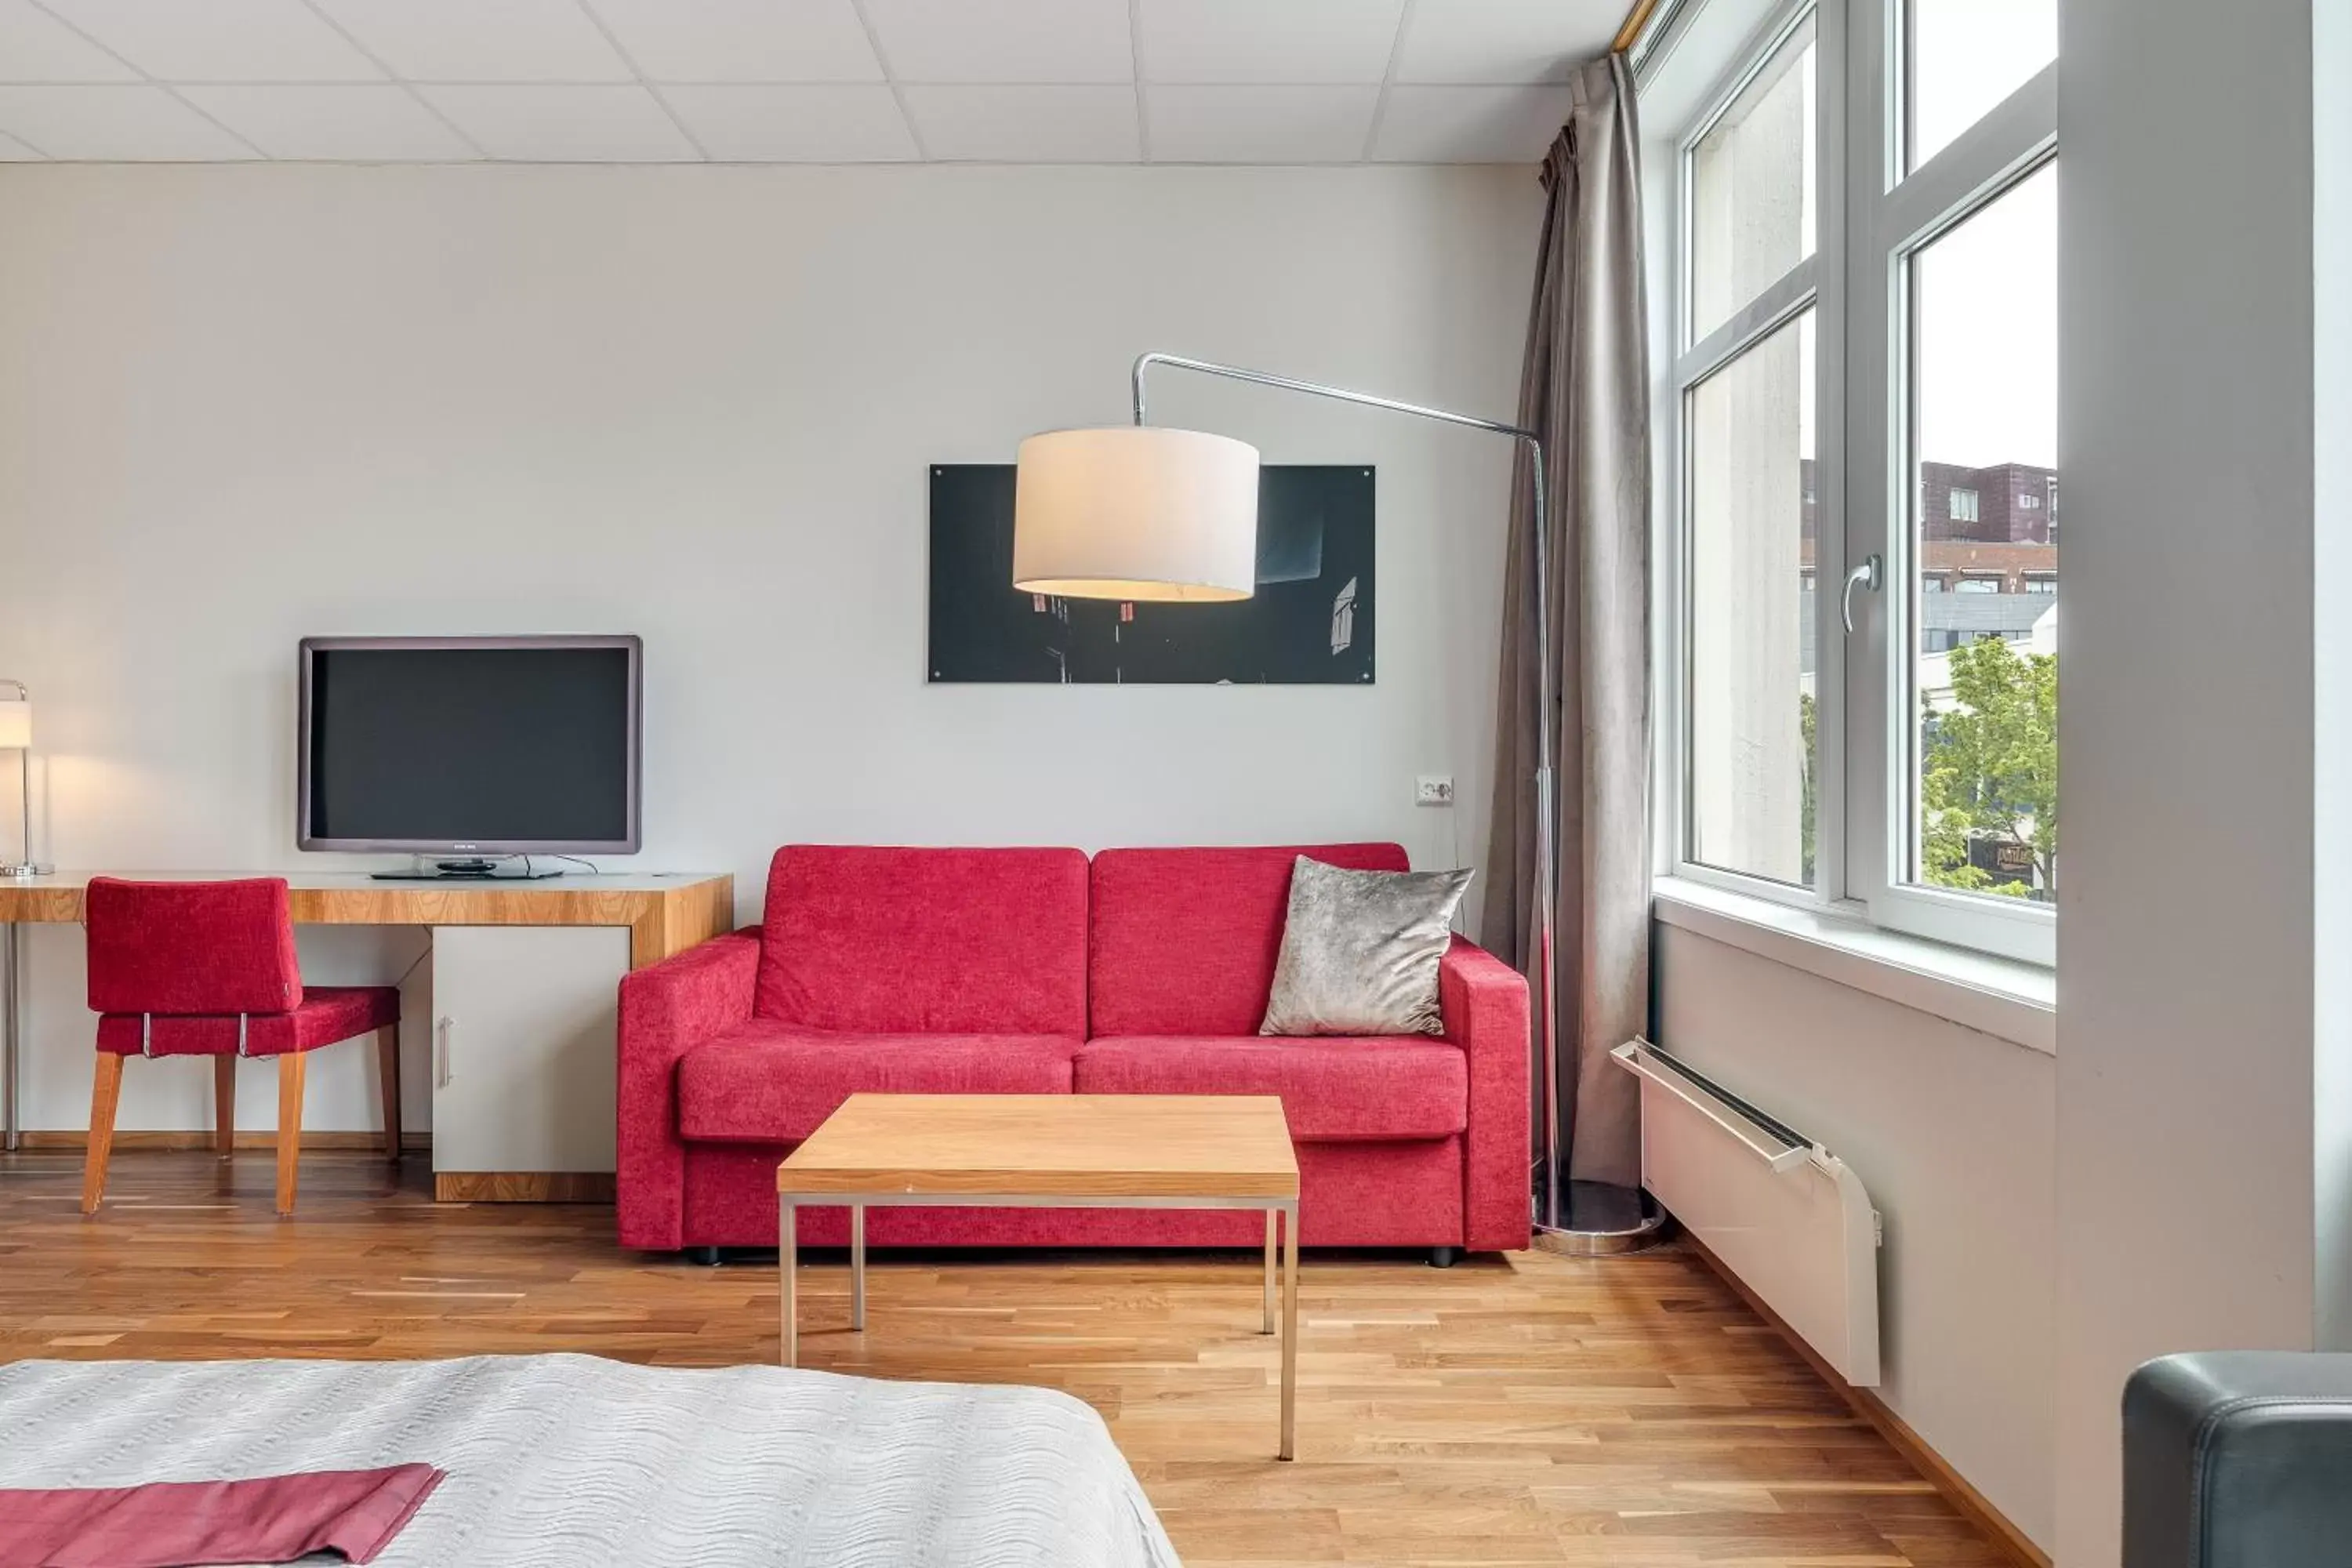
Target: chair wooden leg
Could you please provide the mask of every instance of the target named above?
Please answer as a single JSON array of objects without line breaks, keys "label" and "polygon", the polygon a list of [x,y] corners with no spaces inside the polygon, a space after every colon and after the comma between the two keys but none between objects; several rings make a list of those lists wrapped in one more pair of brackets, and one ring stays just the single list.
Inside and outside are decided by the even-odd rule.
[{"label": "chair wooden leg", "polygon": [[401,1097],[399,1051],[400,1047],[399,1028],[396,1023],[381,1026],[375,1035],[382,1101],[385,1156],[395,1163],[401,1157]]},{"label": "chair wooden leg", "polygon": [[296,1200],[307,1053],[289,1051],[278,1056],[278,1122],[277,1135],[277,1164],[276,1207],[280,1216],[292,1215]]},{"label": "chair wooden leg", "polygon": [[214,1058],[215,1135],[215,1149],[217,1155],[224,1157],[230,1155],[234,1149],[236,1064],[238,1058],[231,1055],[221,1055]]},{"label": "chair wooden leg", "polygon": [[97,1051],[90,1121],[86,1151],[85,1175],[81,1209],[86,1215],[97,1210],[105,1186],[124,1059],[121,1055],[108,1051]]}]

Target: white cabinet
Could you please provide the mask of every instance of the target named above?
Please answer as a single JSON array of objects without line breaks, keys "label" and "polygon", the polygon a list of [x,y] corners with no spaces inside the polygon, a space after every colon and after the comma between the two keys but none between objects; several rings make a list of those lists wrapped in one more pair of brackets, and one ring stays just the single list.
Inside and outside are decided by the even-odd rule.
[{"label": "white cabinet", "polygon": [[433,929],[431,961],[431,1042],[433,1162],[443,1197],[525,1194],[452,1187],[444,1173],[609,1173],[614,1170],[616,986],[630,966],[630,931],[623,927],[448,926]]}]

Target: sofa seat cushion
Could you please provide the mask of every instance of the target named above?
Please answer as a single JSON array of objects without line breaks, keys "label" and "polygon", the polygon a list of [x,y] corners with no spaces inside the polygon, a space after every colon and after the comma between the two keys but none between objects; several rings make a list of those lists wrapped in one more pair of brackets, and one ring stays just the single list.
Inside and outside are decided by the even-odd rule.
[{"label": "sofa seat cushion", "polygon": [[1263,1037],[1146,1036],[1101,1037],[1087,1043],[1075,1059],[1075,1089],[1078,1093],[1273,1094],[1281,1097],[1292,1137],[1300,1142],[1435,1139],[1464,1131],[1466,1124],[1467,1070],[1465,1052],[1452,1041],[1419,1037],[1271,1038]]},{"label": "sofa seat cushion", "polygon": [[795,1143],[808,1136],[854,1092],[950,1093],[1070,1093],[1073,1058],[1082,1043],[1076,1037],[991,1034],[927,1035],[814,1031],[757,1018],[685,1054],[678,1063],[679,1131],[684,1138],[697,1141]]}]

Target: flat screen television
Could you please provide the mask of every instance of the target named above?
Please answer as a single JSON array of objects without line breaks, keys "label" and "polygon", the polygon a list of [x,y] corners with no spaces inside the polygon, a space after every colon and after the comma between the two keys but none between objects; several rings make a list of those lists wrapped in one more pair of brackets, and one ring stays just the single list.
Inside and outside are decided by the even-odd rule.
[{"label": "flat screen television", "polygon": [[299,846],[305,849],[457,855],[635,853],[640,846],[642,643],[634,636],[598,637],[312,637],[299,643]]}]

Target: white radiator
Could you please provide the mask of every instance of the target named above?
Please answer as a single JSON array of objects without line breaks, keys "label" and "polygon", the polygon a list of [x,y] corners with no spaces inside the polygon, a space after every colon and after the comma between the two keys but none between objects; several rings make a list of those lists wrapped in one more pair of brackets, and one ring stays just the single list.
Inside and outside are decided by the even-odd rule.
[{"label": "white radiator", "polygon": [[1613,1059],[1641,1079],[1643,1184],[1710,1252],[1853,1386],[1874,1387],[1880,1377],[1877,1262],[1879,1218],[1859,1177],[1826,1149],[1703,1077],[1646,1040],[1634,1039],[1613,1051]]}]

